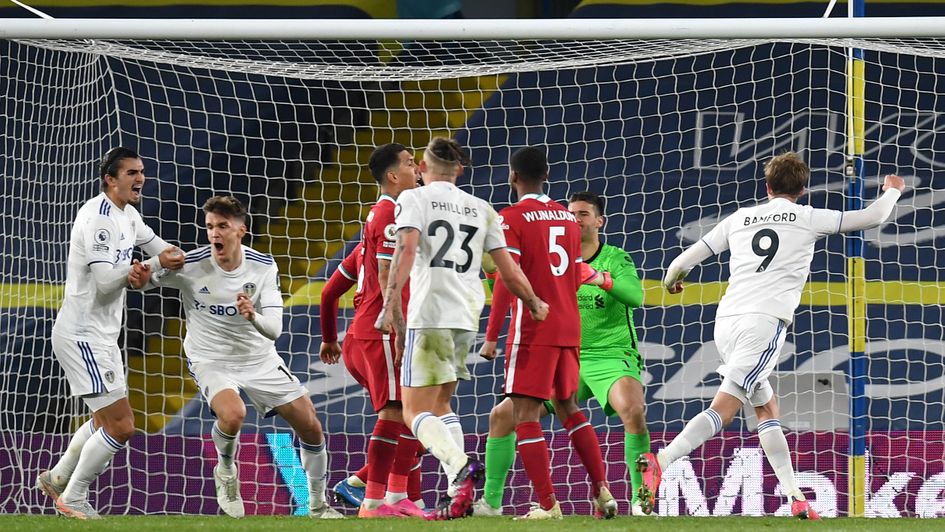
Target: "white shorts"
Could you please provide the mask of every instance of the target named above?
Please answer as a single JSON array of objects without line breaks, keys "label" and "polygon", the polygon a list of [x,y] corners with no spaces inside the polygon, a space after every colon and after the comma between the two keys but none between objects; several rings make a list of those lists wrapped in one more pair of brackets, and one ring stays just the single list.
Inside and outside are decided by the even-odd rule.
[{"label": "white shorts", "polygon": [[63,370],[69,383],[72,396],[99,396],[119,391],[124,397],[127,393],[124,368],[120,348],[115,344],[106,344],[63,337],[53,332],[52,337],[53,351]]},{"label": "white shorts", "polygon": [[229,365],[219,362],[188,362],[189,371],[209,405],[214,396],[222,390],[231,389],[238,393],[243,390],[260,415],[269,417],[275,414],[274,409],[307,395],[308,391],[302,386],[299,380],[286,367],[283,360],[278,355],[267,355],[260,362],[243,365]]},{"label": "white shorts", "polygon": [[460,379],[468,380],[470,375],[465,362],[476,337],[476,332],[456,329],[408,329],[404,356],[401,369],[401,384],[405,387],[421,387],[438,385],[456,381]]},{"label": "white shorts", "polygon": [[752,398],[758,387],[767,382],[769,375],[778,364],[780,352],[786,337],[786,324],[777,318],[760,314],[747,314],[743,315],[721,317],[716,319],[714,337],[722,362],[716,371],[742,389],[747,398]]}]

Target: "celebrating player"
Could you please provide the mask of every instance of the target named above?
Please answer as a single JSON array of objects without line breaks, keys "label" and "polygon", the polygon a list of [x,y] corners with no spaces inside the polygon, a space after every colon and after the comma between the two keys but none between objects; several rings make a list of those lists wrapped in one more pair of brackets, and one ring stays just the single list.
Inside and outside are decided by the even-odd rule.
[{"label": "celebrating player", "polygon": [[798,488],[786,439],[780,427],[778,403],[767,377],[777,364],[787,329],[791,323],[809,273],[815,242],[824,236],[876,227],[887,219],[905,187],[903,179],[895,175],[886,175],[882,196],[867,209],[843,212],[798,205],[797,201],[804,193],[811,171],[797,154],[790,152],[772,158],[765,166],[768,202],[757,206],[742,208],[720,222],[704,237],[672,261],[662,282],[668,291],[675,294],[683,290],[682,281],[691,268],[707,258],[731,250],[729,286],[718,306],[714,336],[722,361],[717,371],[724,379],[709,408],[691,420],[674,440],[658,454],[646,453],[637,461],[645,479],[639,495],[645,511],[653,508],[662,473],[668,466],[704,443],[725,427],[745,404],[753,405],[758,421],[758,436],[765,454],[791,504],[792,514],[803,519],[820,519]]},{"label": "celebrating player", "polygon": [[72,395],[81,397],[93,414],[74,434],[65,453],[51,470],[39,473],[36,486],[52,499],[58,512],[66,516],[81,519],[96,519],[101,517],[88,501],[88,486],[102,472],[115,453],[122,449],[134,432],[134,418],[128,399],[122,358],[118,344],[133,249],[137,246],[153,257],[148,260],[150,267],[181,268],[185,255],[161,239],[145,224],[134,206],[139,203],[145,178],[143,163],[138,154],[128,148],[118,147],[109,151],[99,164],[102,193],[85,203],[76,216],[71,232],[64,300],[52,331],[53,349],[70,385]]},{"label": "celebrating player", "polygon": [[[539,500],[524,519],[557,519],[563,516],[551,482],[549,453],[539,420],[544,410],[543,402],[551,399],[574,447],[590,476],[596,514],[609,519],[616,515],[617,506],[608,486],[597,434],[577,405],[581,327],[576,293],[582,282],[581,232],[573,214],[541,192],[549,172],[545,154],[536,147],[525,147],[512,154],[510,179],[519,199],[518,203],[500,211],[510,251],[517,257],[525,274],[536,285],[538,296],[547,301],[554,310],[552,319],[539,323],[524,315],[520,304],[514,305],[505,363],[505,392],[511,403],[518,452]],[[484,347],[483,357],[495,357],[494,341],[506,313],[492,311],[487,329],[493,331],[492,344]],[[506,308],[505,277],[500,275],[493,298],[500,310]]]},{"label": "celebrating player", "polygon": [[[536,296],[530,284],[508,253],[497,214],[487,203],[457,188],[455,183],[468,160],[455,140],[437,137],[430,141],[420,167],[424,187],[403,193],[397,203],[397,245],[392,264],[392,274],[386,290],[384,311],[375,324],[379,329],[397,331],[397,357],[403,356],[402,378],[405,420],[411,424],[413,432],[431,453],[458,473],[455,478],[453,496],[443,500],[433,517],[447,519],[464,516],[471,505],[475,486],[484,473],[482,463],[469,458],[438,412],[450,411],[450,401],[459,379],[470,378],[465,361],[474,341],[485,299],[479,272],[483,250],[489,252],[510,290],[522,299],[536,321],[542,321],[548,314],[548,306]],[[411,287],[406,324],[401,309],[401,290],[410,275]]]},{"label": "celebrating player", "polygon": [[[642,305],[643,291],[634,263],[629,254],[619,248],[601,242],[599,232],[604,224],[604,199],[593,192],[579,192],[571,196],[568,207],[581,228],[581,253],[584,263],[605,274],[595,285],[583,284],[577,292],[581,323],[580,370],[578,399],[582,401],[595,397],[607,416],[619,415],[625,430],[625,458],[635,494],[641,483],[641,476],[636,467],[636,460],[643,453],[649,451],[649,434],[646,427],[643,386],[640,374],[643,362],[637,347],[637,338],[633,322],[633,310]],[[514,423],[511,400],[507,398],[493,408],[490,417],[489,437],[486,442],[486,469],[485,496],[474,505],[474,515],[500,515],[506,480],[515,456]],[[495,357],[495,346],[502,320],[491,320],[482,353],[487,358]],[[508,311],[502,301],[494,301],[491,314],[504,317]],[[631,505],[631,515],[645,515],[635,496]],[[545,405],[553,412],[550,402]]]},{"label": "celebrating player", "polygon": [[184,345],[189,367],[195,381],[217,417],[212,429],[212,438],[217,450],[218,462],[213,471],[219,506],[228,515],[239,518],[245,514],[235,461],[239,433],[246,414],[246,407],[239,395],[240,389],[245,392],[260,414],[267,416],[278,414],[290,424],[299,436],[301,461],[308,480],[310,517],[325,519],[342,518],[325,500],[325,487],[328,460],[323,431],[307,391],[287,368],[275,348],[275,340],[282,334],[283,304],[276,264],[272,258],[240,243],[247,232],[245,207],[234,197],[219,196],[208,199],[203,208],[210,246],[189,252],[181,271],[159,271],[152,277],[149,267],[137,266],[131,277],[132,285],[141,285],[150,280],[156,285],[179,288],[186,316],[187,328]]}]

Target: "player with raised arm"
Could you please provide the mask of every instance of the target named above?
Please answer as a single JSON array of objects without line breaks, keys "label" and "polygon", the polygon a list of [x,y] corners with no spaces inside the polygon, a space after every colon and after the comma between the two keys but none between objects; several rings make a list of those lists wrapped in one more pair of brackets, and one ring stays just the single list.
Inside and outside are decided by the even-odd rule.
[{"label": "player with raised arm", "polygon": [[154,285],[178,288],[184,309],[187,327],[184,346],[192,376],[217,418],[210,433],[219,457],[213,472],[219,506],[228,515],[239,519],[244,513],[235,461],[239,434],[246,415],[246,406],[238,393],[244,391],[259,413],[267,417],[277,414],[287,421],[299,436],[301,463],[307,475],[309,494],[309,515],[314,518],[332,519],[343,517],[326,503],[325,493],[328,459],[323,431],[306,389],[287,368],[275,348],[275,342],[282,333],[283,303],[278,277],[278,269],[273,258],[240,244],[247,231],[245,207],[231,196],[216,196],[207,200],[203,207],[209,245],[187,253],[184,267],[178,271],[152,271],[144,266],[136,267],[131,280],[136,286],[151,281]]},{"label": "player with raised arm", "polygon": [[[636,467],[636,459],[651,448],[645,421],[644,391],[641,376],[643,361],[637,346],[637,337],[633,321],[633,310],[640,307],[643,301],[643,289],[632,258],[622,249],[602,242],[599,233],[604,224],[604,198],[590,191],[574,193],[570,198],[568,208],[576,218],[581,230],[581,253],[584,263],[603,275],[582,285],[577,292],[581,324],[580,371],[578,398],[581,402],[595,396],[607,416],[619,416],[625,428],[624,454],[634,492],[641,486],[642,477]],[[514,421],[511,399],[507,398],[494,407],[490,415],[489,435],[486,442],[486,477],[484,497],[475,503],[474,515],[500,516],[506,480],[515,456]],[[482,353],[488,359],[495,357],[495,345],[503,319],[490,320]],[[504,318],[508,310],[503,301],[494,300],[491,313]],[[634,496],[630,506],[632,515],[646,515]],[[595,508],[598,518],[607,516],[600,508]],[[550,414],[555,411],[549,401],[546,405]]]},{"label": "player with raised arm", "polygon": [[[397,246],[391,267],[392,272],[385,294],[385,307],[376,324],[378,329],[397,331],[397,355],[403,358],[402,377],[405,419],[421,442],[432,454],[458,472],[453,482],[453,496],[444,499],[430,518],[449,519],[465,516],[472,503],[474,489],[484,473],[482,464],[469,457],[438,412],[450,412],[450,402],[459,379],[469,379],[466,358],[474,342],[485,298],[479,274],[482,253],[488,251],[512,292],[522,299],[536,321],[545,320],[549,307],[535,295],[531,285],[508,253],[497,213],[486,202],[459,189],[455,184],[468,160],[455,140],[437,137],[427,146],[420,168],[425,187],[403,193],[397,203]],[[410,276],[411,286],[406,323],[401,308],[401,290]]]},{"label": "player with raised arm", "polygon": [[[581,248],[581,232],[574,215],[541,192],[549,171],[544,151],[534,147],[525,147],[514,153],[510,160],[510,181],[520,201],[500,212],[508,246],[527,277],[536,287],[538,296],[547,301],[553,310],[552,319],[538,323],[523,313],[521,304],[514,305],[505,361],[505,393],[511,402],[517,449],[539,501],[523,518],[528,519],[559,519],[563,516],[551,482],[549,452],[539,420],[546,408],[543,403],[550,399],[590,477],[595,510],[602,517],[610,518],[616,515],[617,505],[609,489],[597,434],[577,404],[579,377],[579,347],[581,343],[581,324],[576,293],[585,278]],[[495,357],[494,341],[505,317],[505,313],[492,311],[487,329],[493,332],[492,343],[484,346],[483,357]],[[504,274],[495,283],[493,303],[505,309],[507,295]]]},{"label": "player with raised arm", "polygon": [[[415,187],[417,182],[417,167],[412,153],[400,144],[392,143],[377,147],[369,159],[369,169],[380,186],[382,194],[368,215],[362,234],[363,257],[358,277],[358,289],[361,299],[353,321],[345,336],[343,357],[350,374],[367,390],[378,418],[368,443],[366,471],[367,480],[365,493],[358,515],[363,518],[407,516],[420,516],[423,512],[407,498],[406,478],[415,463],[419,444],[404,424],[399,366],[394,363],[394,337],[376,330],[373,325],[382,312],[383,302],[382,288],[388,280],[395,239],[395,201],[402,193]],[[350,486],[355,480],[350,477],[344,482]],[[396,484],[389,485],[392,473]],[[341,485],[336,490],[344,490],[349,486]]]},{"label": "player with raised arm", "polygon": [[71,232],[64,299],[53,328],[52,337],[53,350],[69,382],[72,396],[81,397],[92,413],[92,417],[80,427],[73,436],[65,453],[51,470],[40,473],[35,485],[53,500],[57,511],[65,516],[82,519],[96,519],[101,517],[88,501],[88,486],[105,468],[115,453],[122,450],[134,431],[134,416],[127,398],[124,366],[118,343],[134,246],[153,256],[147,261],[152,267],[179,268],[184,264],[184,255],[157,236],[144,222],[134,206],[139,203],[145,178],[143,163],[138,154],[128,148],[118,147],[106,153],[99,165],[102,193],[85,203],[77,213]]},{"label": "player with raised arm", "polygon": [[688,455],[726,426],[745,404],[753,405],[758,421],[758,437],[765,454],[791,504],[792,515],[805,519],[820,519],[797,486],[789,449],[780,425],[778,403],[767,377],[778,363],[781,349],[809,274],[816,241],[827,235],[857,231],[878,226],[888,218],[905,187],[903,179],[895,175],[886,175],[882,196],[866,209],[844,212],[798,205],[797,200],[803,195],[810,176],[810,169],[796,153],[788,152],[770,159],[765,166],[768,202],[740,209],[720,222],[706,235],[672,261],[662,282],[673,295],[683,290],[682,281],[691,268],[712,256],[731,250],[729,285],[718,306],[714,336],[722,361],[717,371],[724,379],[709,408],[691,420],[671,443],[657,454],[646,453],[637,461],[645,479],[639,495],[645,509],[653,509],[663,471],[677,460]]}]

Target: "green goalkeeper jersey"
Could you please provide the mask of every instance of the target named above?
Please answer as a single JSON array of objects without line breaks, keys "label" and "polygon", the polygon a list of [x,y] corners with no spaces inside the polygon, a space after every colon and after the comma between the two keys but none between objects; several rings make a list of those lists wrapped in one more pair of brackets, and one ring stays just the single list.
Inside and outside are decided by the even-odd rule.
[{"label": "green goalkeeper jersey", "polygon": [[598,287],[587,285],[581,286],[577,293],[581,322],[581,358],[594,358],[616,356],[624,356],[631,351],[638,355],[637,338],[633,318],[633,310],[641,306],[643,299],[643,290],[635,265],[629,254],[620,248],[602,243],[596,254],[587,263],[598,271],[606,271],[611,274],[614,284],[612,290],[607,292]]}]

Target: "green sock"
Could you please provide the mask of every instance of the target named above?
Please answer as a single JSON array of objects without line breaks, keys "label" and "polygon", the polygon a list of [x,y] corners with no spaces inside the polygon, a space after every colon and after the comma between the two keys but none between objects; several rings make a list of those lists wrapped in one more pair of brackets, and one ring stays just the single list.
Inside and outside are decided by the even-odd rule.
[{"label": "green sock", "polygon": [[638,491],[642,483],[642,474],[636,469],[636,461],[639,456],[644,453],[650,452],[650,436],[648,431],[642,434],[625,433],[625,459],[630,475],[632,490],[632,501],[638,501]]},{"label": "green sock", "polygon": [[486,443],[486,476],[484,490],[484,498],[489,505],[495,509],[501,508],[508,475],[515,458],[516,436],[514,432],[504,437],[488,437]]}]

